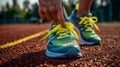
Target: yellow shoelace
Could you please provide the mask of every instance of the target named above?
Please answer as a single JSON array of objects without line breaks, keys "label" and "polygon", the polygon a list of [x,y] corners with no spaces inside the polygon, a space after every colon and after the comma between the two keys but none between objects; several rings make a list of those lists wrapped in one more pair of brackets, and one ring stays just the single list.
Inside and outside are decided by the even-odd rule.
[{"label": "yellow shoelace", "polygon": [[[63,28],[60,24],[58,25],[55,28],[49,31],[49,33],[44,37],[40,41],[47,39],[52,33],[56,32],[56,34],[58,34],[59,35],[58,40],[59,38],[62,38],[66,36],[66,34],[68,34],[69,32],[73,32],[74,35],[74,34],[76,39],[79,40],[79,37],[76,31],[74,30],[74,25],[72,23],[69,23],[69,22],[65,22],[66,25],[66,28]],[[65,33],[61,34],[60,33],[65,32]],[[60,35],[59,34],[60,34]]]},{"label": "yellow shoelace", "polygon": [[[81,23],[85,24],[89,24],[88,23],[93,27],[94,26],[99,32],[100,30],[96,24],[94,23],[98,22],[98,18],[96,17],[82,17],[80,18],[81,20],[79,24],[83,24]],[[76,5],[76,9],[77,11],[79,7],[79,3],[77,3]]]},{"label": "yellow shoelace", "polygon": [[[99,27],[94,23],[98,22],[98,18],[96,17],[81,17],[80,19],[82,20],[78,23],[81,25],[81,24],[85,24],[85,25],[89,24],[93,27],[94,27],[99,31],[100,31]],[[90,27],[87,28],[90,29]],[[86,27],[87,27],[87,26],[86,25]]]}]

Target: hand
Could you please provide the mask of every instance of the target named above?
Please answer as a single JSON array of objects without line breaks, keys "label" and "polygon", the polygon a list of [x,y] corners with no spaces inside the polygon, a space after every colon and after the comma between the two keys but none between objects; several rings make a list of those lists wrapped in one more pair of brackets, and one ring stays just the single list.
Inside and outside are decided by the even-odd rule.
[{"label": "hand", "polygon": [[56,24],[54,23],[59,21],[62,26],[65,27],[65,25],[64,20],[65,20],[64,16],[64,12],[62,2],[62,0],[39,0],[39,7],[38,11],[40,16],[42,19],[46,19],[50,21],[56,21],[52,24]]}]

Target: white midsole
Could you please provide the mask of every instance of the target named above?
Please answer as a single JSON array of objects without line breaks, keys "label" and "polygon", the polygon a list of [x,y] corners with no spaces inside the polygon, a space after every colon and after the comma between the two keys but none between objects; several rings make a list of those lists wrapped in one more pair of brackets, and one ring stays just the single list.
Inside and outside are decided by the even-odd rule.
[{"label": "white midsole", "polygon": [[59,53],[55,53],[48,50],[46,50],[46,56],[51,57],[58,58],[56,57],[64,56],[66,54]]},{"label": "white midsole", "polygon": [[81,40],[83,44],[87,45],[91,45],[96,43],[94,42],[88,42],[84,40],[83,39],[80,33],[80,40]]},{"label": "white midsole", "polygon": [[81,52],[75,51],[73,47],[73,49],[69,48],[71,49],[67,49],[69,50],[65,53],[58,53],[52,52],[48,50],[46,50],[46,56],[54,58],[65,57],[69,54],[74,55],[77,57],[81,57],[82,56]]}]

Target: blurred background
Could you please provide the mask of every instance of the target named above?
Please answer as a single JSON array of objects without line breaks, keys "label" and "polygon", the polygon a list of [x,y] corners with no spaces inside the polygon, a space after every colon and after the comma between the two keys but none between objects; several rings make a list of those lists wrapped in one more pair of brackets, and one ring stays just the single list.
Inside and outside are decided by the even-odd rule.
[{"label": "blurred background", "polygon": [[[47,22],[46,20],[42,21],[38,14],[38,0],[0,0],[0,24],[34,24],[38,23]],[[120,0],[94,0],[92,4],[91,11],[93,15],[93,16],[97,16],[99,18],[99,22],[119,22],[120,20]],[[72,11],[73,8],[74,10],[75,4],[79,1],[77,0],[63,0],[65,9],[68,15],[69,16]]]}]

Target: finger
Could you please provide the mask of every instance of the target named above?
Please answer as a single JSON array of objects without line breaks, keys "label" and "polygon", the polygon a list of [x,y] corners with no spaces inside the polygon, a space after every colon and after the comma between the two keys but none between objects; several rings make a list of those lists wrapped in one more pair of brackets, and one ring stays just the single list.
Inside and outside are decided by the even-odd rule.
[{"label": "finger", "polygon": [[49,11],[47,7],[44,7],[43,11],[44,11],[46,19],[50,21],[51,19]]},{"label": "finger", "polygon": [[56,6],[51,5],[49,8],[50,15],[52,19],[52,20],[56,20],[57,19],[56,15],[57,13],[55,7]]},{"label": "finger", "polygon": [[53,20],[49,23],[51,23],[51,27],[52,26],[57,24],[57,21]]},{"label": "finger", "polygon": [[61,5],[57,7],[57,16],[58,20],[62,26],[62,27],[66,27],[65,22],[65,20],[63,10],[62,5]]},{"label": "finger", "polygon": [[43,7],[39,7],[38,10],[39,16],[43,19],[45,19],[45,15],[42,9],[43,9]]},{"label": "finger", "polygon": [[[53,19],[51,20],[57,20],[57,13],[56,10],[57,12],[56,7],[56,3],[53,3],[57,1],[53,0],[47,0],[48,5],[51,18]],[[58,1],[58,3],[59,3],[59,2]]]},{"label": "finger", "polygon": [[41,0],[38,0],[39,4],[41,4]]},{"label": "finger", "polygon": [[61,26],[65,28],[66,27],[64,19],[64,15],[63,17],[59,16],[62,14],[58,14],[57,18],[58,16],[58,19],[59,23],[60,21]]},{"label": "finger", "polygon": [[47,1],[45,0],[38,0],[39,2],[40,7],[42,4],[42,6],[46,6],[47,5]]}]

